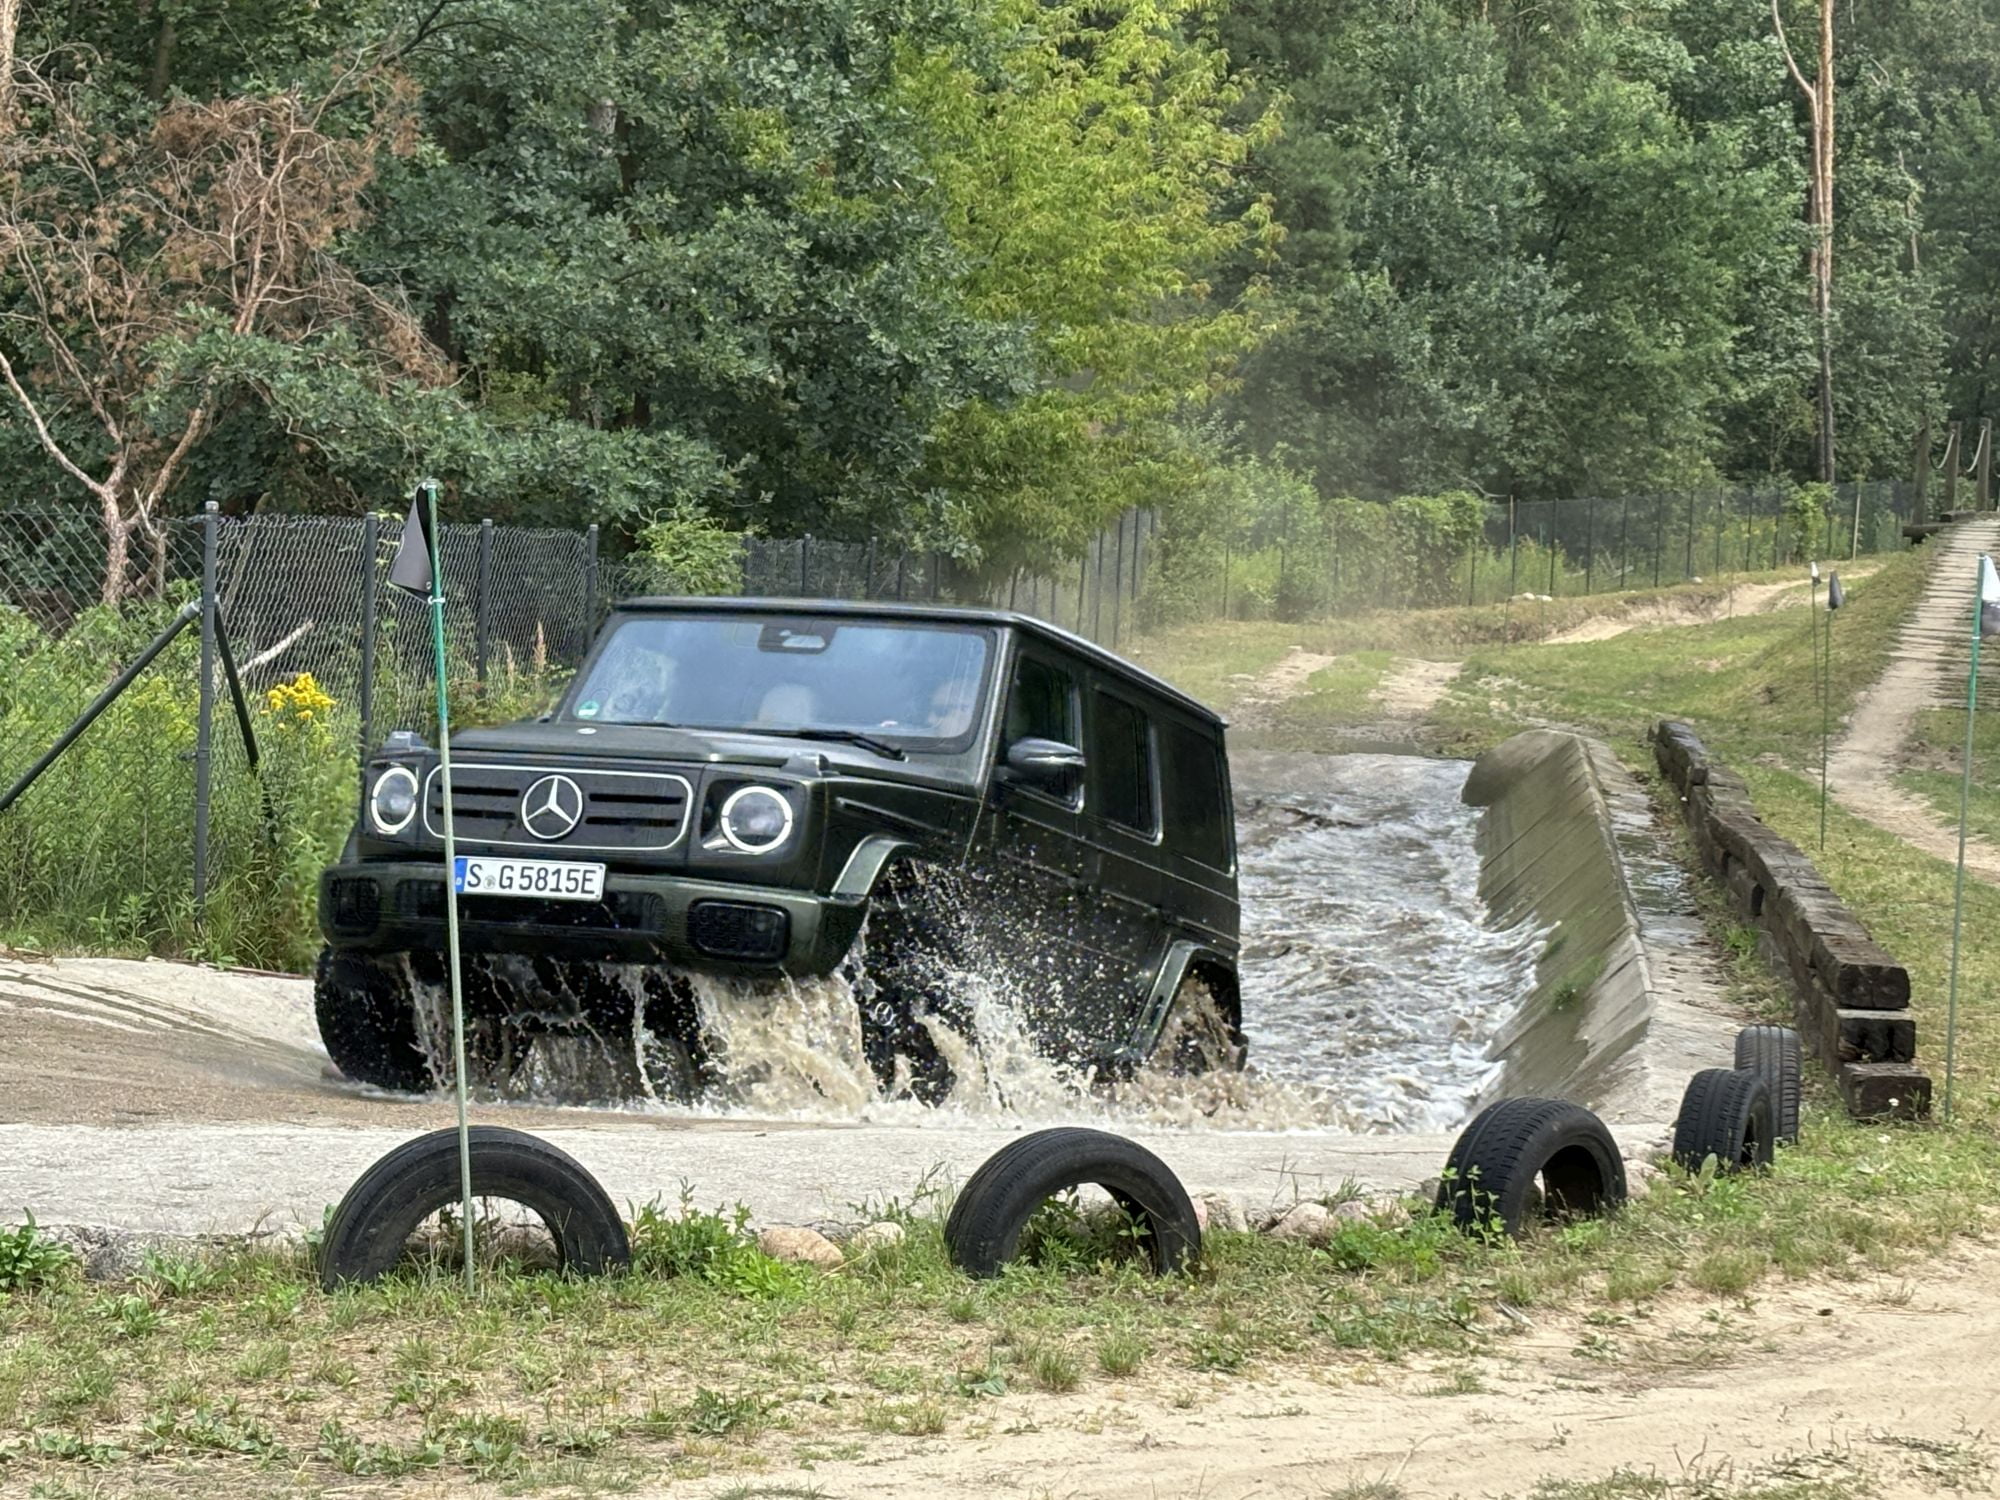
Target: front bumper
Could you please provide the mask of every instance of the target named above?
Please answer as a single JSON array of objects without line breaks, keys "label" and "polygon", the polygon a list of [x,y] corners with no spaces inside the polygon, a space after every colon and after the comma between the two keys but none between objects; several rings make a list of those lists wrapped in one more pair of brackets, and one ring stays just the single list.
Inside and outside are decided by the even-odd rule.
[{"label": "front bumper", "polygon": [[[724,973],[817,976],[831,972],[851,950],[866,911],[865,900],[674,876],[607,873],[604,898],[596,902],[551,901],[504,896],[460,897],[460,942],[467,952],[544,955],[567,960],[657,962]],[[368,860],[331,866],[320,878],[319,921],[327,942],[337,949],[366,951],[441,950],[445,945],[445,884],[440,862]]]}]

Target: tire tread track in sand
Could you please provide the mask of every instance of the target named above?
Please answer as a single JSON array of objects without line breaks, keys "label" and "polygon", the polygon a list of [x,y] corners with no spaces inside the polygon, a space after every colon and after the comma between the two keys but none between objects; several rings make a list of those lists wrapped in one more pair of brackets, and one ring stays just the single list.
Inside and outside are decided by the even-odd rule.
[{"label": "tire tread track in sand", "polygon": [[[1928,544],[1936,548],[1925,591],[1900,633],[1885,671],[1861,696],[1828,761],[1829,794],[1848,811],[1923,852],[1951,862],[1957,857],[1957,829],[1928,804],[1893,782],[1919,711],[1953,705],[1968,647],[1977,555],[2000,548],[2000,515],[1956,523]],[[2000,884],[2000,849],[1974,839],[1966,844],[1967,870],[1987,881]]]}]

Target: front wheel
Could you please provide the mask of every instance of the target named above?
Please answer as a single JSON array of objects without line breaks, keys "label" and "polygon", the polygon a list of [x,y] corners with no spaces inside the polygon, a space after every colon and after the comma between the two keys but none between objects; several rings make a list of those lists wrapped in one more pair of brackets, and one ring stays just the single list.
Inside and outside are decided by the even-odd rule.
[{"label": "front wheel", "polygon": [[436,1082],[420,1041],[412,984],[407,965],[397,956],[378,956],[323,948],[317,965],[314,994],[316,1020],[323,1044],[336,1067],[350,1080],[397,1092],[429,1092]]},{"label": "front wheel", "polygon": [[1170,1005],[1159,1038],[1146,1062],[1151,1070],[1179,1076],[1241,1071],[1245,1064],[1245,1050],[1207,979],[1191,974],[1183,978]]}]

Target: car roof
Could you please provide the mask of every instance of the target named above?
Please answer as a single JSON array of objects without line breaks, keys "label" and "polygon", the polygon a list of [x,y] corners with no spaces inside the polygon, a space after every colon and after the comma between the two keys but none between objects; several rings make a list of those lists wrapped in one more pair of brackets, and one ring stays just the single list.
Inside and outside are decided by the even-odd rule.
[{"label": "car roof", "polygon": [[619,612],[778,613],[839,617],[902,619],[921,622],[962,624],[977,623],[1014,628],[1088,661],[1220,728],[1228,723],[1222,715],[1178,688],[1124,658],[1083,637],[1032,616],[1001,609],[932,604],[787,598],[646,596],[622,600],[616,607]]}]

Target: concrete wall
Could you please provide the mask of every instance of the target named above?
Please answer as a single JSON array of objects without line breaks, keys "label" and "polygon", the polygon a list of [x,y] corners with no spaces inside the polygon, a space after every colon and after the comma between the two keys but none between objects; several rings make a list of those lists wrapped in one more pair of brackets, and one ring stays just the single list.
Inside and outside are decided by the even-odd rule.
[{"label": "concrete wall", "polygon": [[1824,881],[1806,854],[1761,822],[1743,779],[1713,758],[1688,724],[1664,719],[1653,730],[1656,760],[1679,801],[1701,859],[1727,890],[1737,913],[1757,931],[1760,953],[1793,988],[1797,1024],[1807,1048],[1837,1080],[1847,1109],[1856,1117],[1917,1116],[1928,1112],[1932,1083],[1914,1064],[1915,1024],[1909,1014],[1910,982],[1907,970],[1880,947]]},{"label": "concrete wall", "polygon": [[1731,1062],[1735,1020],[1712,1010],[1699,1010],[1660,985],[1614,835],[1615,817],[1650,818],[1643,791],[1603,745],[1575,734],[1537,729],[1514,736],[1479,759],[1465,784],[1464,801],[1484,809],[1478,833],[1482,894],[1499,922],[1533,921],[1548,928],[1533,991],[1491,1046],[1500,1070],[1486,1092],[1486,1098],[1531,1095],[1574,1099],[1613,1121],[1669,1123],[1692,1072]]}]

